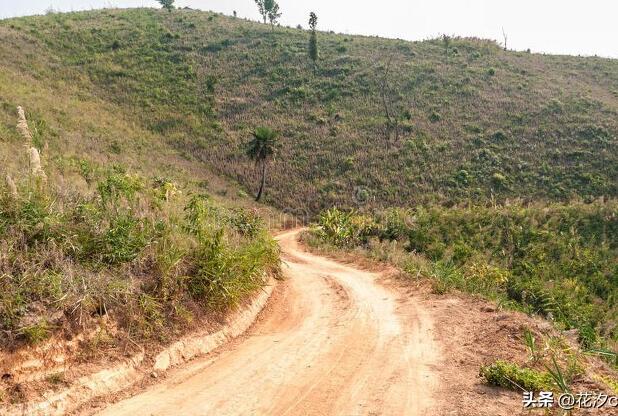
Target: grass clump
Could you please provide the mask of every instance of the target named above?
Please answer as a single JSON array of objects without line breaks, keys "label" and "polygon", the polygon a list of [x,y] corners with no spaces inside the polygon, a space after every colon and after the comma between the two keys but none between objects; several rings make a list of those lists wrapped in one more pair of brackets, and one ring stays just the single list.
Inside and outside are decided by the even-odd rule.
[{"label": "grass clump", "polygon": [[498,360],[493,363],[480,368],[480,375],[487,384],[494,386],[507,388],[512,390],[525,391],[551,391],[555,389],[555,385],[552,377],[549,373],[527,368],[523,368],[514,363],[502,360]]},{"label": "grass clump", "polygon": [[48,323],[44,320],[37,323],[20,328],[19,333],[22,337],[23,336],[28,343],[34,345],[39,343],[49,338],[50,334],[50,329]]},{"label": "grass clump", "polygon": [[571,347],[562,337],[552,336],[541,336],[537,338],[530,329],[524,328],[523,338],[530,355],[528,364],[532,367],[523,367],[508,361],[498,360],[490,365],[481,366],[480,375],[487,384],[516,390],[533,391],[559,391],[563,393],[571,392],[571,384],[586,373],[585,368],[585,361],[579,351]]}]

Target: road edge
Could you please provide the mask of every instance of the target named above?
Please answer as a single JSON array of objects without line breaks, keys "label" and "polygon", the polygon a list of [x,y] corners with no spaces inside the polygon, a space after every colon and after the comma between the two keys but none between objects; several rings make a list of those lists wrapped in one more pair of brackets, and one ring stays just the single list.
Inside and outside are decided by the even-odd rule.
[{"label": "road edge", "polygon": [[271,276],[266,284],[247,305],[241,307],[229,316],[222,328],[214,332],[200,332],[187,335],[167,347],[157,354],[152,362],[147,362],[146,355],[142,352],[134,355],[112,368],[104,369],[92,374],[80,378],[65,390],[44,394],[45,400],[37,402],[10,406],[0,409],[0,416],[22,415],[35,416],[61,416],[76,410],[88,402],[97,398],[117,393],[131,387],[141,380],[153,374],[160,374],[171,368],[185,363],[195,358],[206,354],[245,333],[254,323],[259,313],[263,310],[271,296],[277,281]]}]

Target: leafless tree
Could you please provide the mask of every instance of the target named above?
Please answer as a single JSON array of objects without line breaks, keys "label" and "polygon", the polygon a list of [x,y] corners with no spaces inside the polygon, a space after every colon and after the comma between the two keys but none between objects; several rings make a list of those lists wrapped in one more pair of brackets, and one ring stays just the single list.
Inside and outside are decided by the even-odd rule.
[{"label": "leafless tree", "polygon": [[504,41],[504,51],[507,51],[507,33],[506,35],[505,31],[503,27],[502,30]]},{"label": "leafless tree", "polygon": [[388,59],[388,60],[384,68],[382,79],[380,85],[380,91],[381,99],[386,119],[387,119],[385,129],[385,137],[387,141],[387,146],[390,146],[393,135],[395,144],[399,141],[400,132],[400,128],[399,124],[401,112],[400,110],[399,93],[389,82],[389,79],[392,57]]}]

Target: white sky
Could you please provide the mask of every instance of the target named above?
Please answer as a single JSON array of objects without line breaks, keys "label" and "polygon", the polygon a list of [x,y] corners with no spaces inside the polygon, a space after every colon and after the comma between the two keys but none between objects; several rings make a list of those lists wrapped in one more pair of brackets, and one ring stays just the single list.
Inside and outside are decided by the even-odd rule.
[{"label": "white sky", "polygon": [[[520,50],[530,49],[534,52],[565,54],[597,55],[618,58],[618,0],[382,0],[278,0],[283,13],[282,24],[294,26],[300,23],[306,28],[309,12],[313,10],[319,15],[319,29],[352,34],[381,35],[386,37],[419,40],[445,33],[453,35],[474,36],[502,41],[502,27],[508,35],[508,48]],[[155,0],[0,0],[0,18],[43,13],[49,8],[64,11],[109,7],[123,7],[158,6]],[[176,0],[177,5],[221,12],[229,14],[236,10],[239,16],[258,19],[258,13],[253,0]]]}]

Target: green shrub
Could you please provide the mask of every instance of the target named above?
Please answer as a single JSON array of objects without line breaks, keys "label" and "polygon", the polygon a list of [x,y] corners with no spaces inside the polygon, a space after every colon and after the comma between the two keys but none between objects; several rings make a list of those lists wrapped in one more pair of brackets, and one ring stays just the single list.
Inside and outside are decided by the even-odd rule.
[{"label": "green shrub", "polygon": [[521,368],[516,364],[501,360],[498,360],[492,364],[480,367],[480,376],[484,379],[486,383],[493,386],[502,387],[518,391],[522,389],[526,391],[553,391],[556,387],[550,374],[546,372],[541,372],[533,369]]},{"label": "green shrub", "polygon": [[90,255],[99,257],[103,262],[112,265],[124,263],[134,260],[149,242],[149,238],[143,222],[126,214],[124,214],[112,219],[107,230],[95,240],[94,250]]},{"label": "green shrub", "polygon": [[470,176],[469,172],[463,169],[461,169],[456,173],[455,178],[456,182],[462,185],[466,185],[468,184],[470,180]]},{"label": "green shrub", "polygon": [[32,325],[24,327],[19,330],[19,333],[29,344],[34,345],[38,344],[50,337],[50,329],[48,323],[44,320],[41,321]]},{"label": "green shrub", "polygon": [[498,172],[497,172],[492,175],[491,180],[494,185],[499,188],[505,188],[507,185],[508,181],[506,177],[502,174]]},{"label": "green shrub", "polygon": [[243,235],[248,236],[252,238],[257,236],[257,235],[264,227],[262,219],[256,214],[251,212],[244,211],[244,210],[237,209],[232,211],[229,221],[233,228]]},{"label": "green shrub", "polygon": [[119,172],[112,172],[102,181],[97,186],[98,192],[104,203],[110,202],[115,203],[120,197],[124,197],[129,201],[133,201],[137,192],[143,189],[144,185],[142,180],[139,176],[126,174]]},{"label": "green shrub", "polygon": [[376,233],[376,225],[371,217],[357,214],[352,211],[346,212],[340,210],[336,208],[332,208],[323,212],[319,217],[316,232],[323,238],[332,244],[339,247],[351,246],[359,244],[366,244],[369,237]]},{"label": "green shrub", "polygon": [[496,131],[492,136],[492,140],[499,143],[507,140],[507,135],[502,131]]}]

